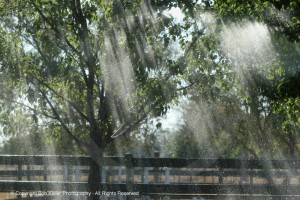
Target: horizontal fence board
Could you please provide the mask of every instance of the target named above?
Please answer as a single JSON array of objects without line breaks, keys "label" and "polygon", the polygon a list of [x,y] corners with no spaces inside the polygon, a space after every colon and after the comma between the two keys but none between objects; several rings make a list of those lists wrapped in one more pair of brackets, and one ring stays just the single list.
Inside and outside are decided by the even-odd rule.
[{"label": "horizontal fence board", "polygon": [[[145,195],[158,194],[164,196],[175,194],[211,195],[218,194],[226,194],[231,195],[235,194],[244,195],[258,194],[265,195],[300,195],[300,185],[254,185],[246,184],[244,185],[228,184],[161,184],[134,184],[132,192],[139,192],[140,195]],[[70,191],[83,192],[87,191],[87,183],[79,182],[66,182],[44,181],[0,181],[0,192],[23,191]],[[126,184],[117,184],[101,183],[101,190],[110,191],[119,191],[126,192],[128,188],[127,188]]]},{"label": "horizontal fence board", "polygon": [[[265,168],[280,169],[296,169],[300,168],[300,160],[262,160],[254,159],[250,160],[226,159],[197,159],[175,158],[133,158],[132,161],[133,167],[160,167],[183,168],[224,168],[245,169],[243,168],[252,169],[261,169]],[[59,155],[55,156],[49,155],[32,155],[28,156],[20,155],[0,155],[0,165],[45,165],[43,164],[52,165],[50,164],[59,165],[73,165],[90,166],[91,158],[87,156],[79,156]],[[125,161],[124,157],[104,157],[102,165],[105,166],[125,166]]]},{"label": "horizontal fence board", "polygon": [[[265,177],[268,175],[270,175],[275,178],[278,177],[284,177],[288,175],[291,176],[296,177],[300,176],[300,171],[290,171],[292,170],[276,171],[272,170],[268,172],[264,170],[257,170],[253,171],[245,169],[243,170],[225,170],[219,171],[221,170],[208,169],[210,170],[204,169],[202,169],[207,171],[195,170],[187,170],[189,171],[169,168],[165,168],[163,169],[148,169],[148,175],[150,176],[157,175],[161,176],[165,176],[166,170],[167,169],[170,171],[169,177],[170,176],[223,176],[242,177],[246,176],[261,177]],[[106,169],[107,175],[108,176],[118,176],[118,170],[114,169]],[[139,169],[135,169],[134,172],[135,175],[143,175],[144,171],[144,170]],[[122,171],[122,175],[126,175],[126,169]],[[85,169],[85,173],[89,172]]]},{"label": "horizontal fence board", "polygon": [[65,156],[35,155],[26,156],[20,155],[6,155],[4,156],[0,156],[0,164],[5,165],[45,165],[43,164],[52,165],[61,165],[65,164],[72,165],[76,165],[89,166],[89,165],[91,158],[86,156]]},{"label": "horizontal fence board", "polygon": [[[55,156],[49,155],[28,155],[30,156],[24,155],[1,155],[0,158],[0,165],[72,165],[89,166],[91,161],[92,161],[92,158],[87,156],[81,156],[59,155]],[[102,165],[105,166],[124,166],[124,158],[122,157],[104,157]]]},{"label": "horizontal fence board", "polygon": [[[262,196],[252,195],[248,196],[242,195],[226,195],[228,196],[220,195],[195,195],[169,195],[168,197],[169,197],[172,199],[191,199],[194,197],[198,198],[197,199],[201,198],[208,199],[220,199],[224,200],[225,199],[244,200],[299,200],[299,196]],[[51,200],[55,198],[53,197],[46,196],[44,197],[40,197],[20,198],[21,199],[18,198],[17,200]],[[155,195],[148,195],[146,196],[152,198],[156,199],[160,199],[163,197],[167,197],[167,196],[158,195],[154,194]]]},{"label": "horizontal fence board", "polygon": [[[1,181],[1,177],[21,176],[25,177],[26,176],[42,176],[46,175],[49,176],[62,175],[64,174],[64,170],[19,170],[21,171],[15,170],[0,170],[0,179]],[[76,174],[75,169],[72,169],[68,171],[69,176],[70,175],[74,175]],[[80,173],[87,174],[89,173],[89,170],[80,170]],[[107,174],[111,176],[116,176],[116,174]]]},{"label": "horizontal fence board", "polygon": [[66,183],[66,182],[46,181],[0,181],[0,190],[1,192],[22,191],[29,191],[27,192],[34,191],[83,191],[87,191],[87,183],[77,182],[72,182]]},{"label": "horizontal fence board", "polygon": [[198,199],[202,198],[207,199],[220,199],[225,200],[223,199],[228,199],[233,200],[231,199],[238,200],[299,200],[300,198],[300,196],[298,195],[253,195],[194,195],[188,194],[184,195],[172,194],[165,195],[157,194],[149,194],[148,196],[155,199],[158,198],[166,197],[170,197],[170,199],[191,199],[194,197],[196,197]]},{"label": "horizontal fence board", "polygon": [[[33,191],[63,191],[74,192],[72,191],[80,192],[84,192],[88,191],[88,183],[86,182],[68,182],[48,181],[0,181],[0,192],[24,191],[28,192]],[[100,190],[113,191],[122,191],[126,192],[127,190],[126,184],[106,183],[102,183],[101,186]]]},{"label": "horizontal fence board", "polygon": [[259,160],[255,159],[249,160],[227,159],[196,159],[174,158],[133,158],[132,162],[134,167],[160,167],[183,168],[222,168],[226,169],[230,168],[239,169],[262,169],[266,168],[279,169],[295,169],[300,168],[300,160]]},{"label": "horizontal fence board", "polygon": [[290,186],[278,185],[253,185],[247,184],[243,185],[229,184],[175,184],[171,185],[163,184],[134,184],[134,191],[143,191],[142,194],[146,194],[159,193],[166,196],[169,194],[228,194],[259,194],[266,195],[264,194],[275,195],[300,195],[300,186],[288,185]]},{"label": "horizontal fence board", "polygon": [[[280,172],[273,172],[269,174],[263,171],[255,172],[230,171],[222,171],[224,172],[216,171],[204,171],[200,172],[182,171],[178,170],[176,171],[170,170],[169,176],[181,176],[190,177],[188,176],[197,177],[221,177],[219,176],[226,177],[258,177],[264,178],[268,175],[270,175],[274,178],[284,178],[287,176],[295,178],[300,177],[300,173]],[[14,170],[0,170],[0,177],[14,177],[20,176],[24,177],[29,176],[46,176],[44,175],[50,176],[63,175],[65,171],[61,170],[20,170],[22,171]],[[156,170],[148,170],[148,176],[165,176],[166,171]],[[106,177],[115,177],[120,175],[117,170],[106,170]],[[139,170],[135,170],[135,176],[143,176],[144,171]],[[77,175],[74,169],[68,171],[68,175]],[[88,174],[89,170],[80,170],[80,174]],[[121,175],[126,175],[126,170],[123,170]]]}]

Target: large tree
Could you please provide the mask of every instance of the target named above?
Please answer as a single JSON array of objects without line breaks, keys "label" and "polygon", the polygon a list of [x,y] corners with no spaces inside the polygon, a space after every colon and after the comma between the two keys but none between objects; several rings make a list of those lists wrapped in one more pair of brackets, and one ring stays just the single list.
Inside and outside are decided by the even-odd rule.
[{"label": "large tree", "polygon": [[[150,116],[159,116],[165,114],[169,107],[169,103],[176,98],[176,91],[177,83],[174,76],[180,72],[173,70],[174,61],[170,60],[163,43],[160,34],[171,20],[163,15],[157,13],[148,1],[129,1],[125,0],[107,1],[92,1],[77,0],[55,1],[50,0],[10,1],[2,0],[0,4],[1,14],[1,69],[1,103],[6,112],[2,114],[5,129],[5,120],[9,118],[11,113],[15,113],[15,108],[22,108],[27,114],[35,119],[37,124],[46,124],[56,136],[66,133],[82,150],[87,152],[92,158],[88,183],[90,192],[98,191],[100,187],[101,173],[101,165],[105,148],[111,143],[135,129],[146,119]],[[12,131],[7,125],[6,132]],[[96,199],[100,197],[94,196],[90,199]]]},{"label": "large tree", "polygon": [[[282,1],[216,1],[196,1],[190,0],[168,1],[164,0],[138,1],[121,0],[111,1],[86,1],[82,0],[58,1],[45,0],[41,1],[8,1],[2,0],[0,4],[1,12],[1,74],[1,101],[7,112],[2,112],[4,119],[10,118],[10,112],[15,113],[14,108],[18,107],[23,109],[32,116],[32,121],[37,124],[45,123],[55,133],[66,134],[81,148],[87,151],[93,159],[89,180],[90,190],[95,192],[100,186],[101,164],[105,148],[117,139],[129,133],[151,116],[159,116],[165,114],[169,108],[168,104],[180,94],[187,94],[197,101],[213,102],[209,105],[217,105],[215,117],[223,110],[225,118],[228,111],[233,119],[235,115],[246,115],[248,124],[241,121],[232,131],[242,131],[238,133],[232,133],[233,137],[244,136],[244,141],[252,137],[244,131],[250,130],[244,125],[262,125],[269,115],[270,107],[269,100],[276,89],[277,80],[271,81],[265,76],[276,73],[260,71],[253,65],[241,74],[234,60],[226,55],[234,52],[224,52],[220,45],[224,35],[224,22],[242,22],[241,17],[250,20],[260,20],[268,24],[277,33],[284,33],[290,41],[298,41],[298,17],[296,0],[287,5]],[[281,19],[274,18],[274,12],[280,10],[290,12],[294,15],[293,20],[289,21],[290,26],[284,26]],[[165,10],[178,7],[184,15],[183,21],[179,23],[171,19]],[[226,125],[219,117],[216,121],[220,126],[213,127],[212,132],[216,133]],[[2,121],[7,132],[13,131]],[[262,126],[260,138],[265,133]],[[281,8],[275,3],[282,3]],[[215,16],[216,12],[220,17]]]}]

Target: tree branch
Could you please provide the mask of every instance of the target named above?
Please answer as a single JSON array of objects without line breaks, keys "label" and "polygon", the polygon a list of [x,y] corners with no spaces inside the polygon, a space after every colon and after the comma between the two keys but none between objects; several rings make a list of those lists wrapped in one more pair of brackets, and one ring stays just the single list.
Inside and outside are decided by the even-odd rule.
[{"label": "tree branch", "polygon": [[[66,43],[69,47],[79,58],[81,60],[86,64],[88,65],[88,62],[81,54],[70,42],[65,35],[65,34],[63,35],[61,30],[58,30],[53,23],[48,20],[48,19],[38,7],[33,0],[31,0],[31,2],[36,10],[41,16],[44,20],[51,28],[57,35],[58,37],[59,35],[58,39],[63,38]],[[84,79],[87,85],[87,75],[83,66],[84,65],[79,65],[79,66],[84,77]]]},{"label": "tree branch", "polygon": [[136,129],[136,128],[141,122],[147,118],[148,113],[144,113],[146,114],[143,114],[141,118],[140,118],[134,122],[129,124],[124,124],[119,128],[115,131],[111,137],[112,138],[117,138],[118,136],[127,134],[132,131]]},{"label": "tree branch", "polygon": [[179,91],[187,89],[191,87],[196,83],[194,82],[190,83],[189,85],[182,87],[176,89],[176,91]]},{"label": "tree branch", "polygon": [[31,76],[31,78],[32,78],[38,81],[39,83],[40,84],[46,87],[47,88],[54,94],[58,97],[62,99],[63,100],[67,101],[67,103],[68,103],[78,112],[80,116],[88,122],[89,122],[89,118],[83,113],[81,111],[74,103],[67,99],[62,96],[55,91],[50,85],[43,81],[39,79],[35,76],[29,73],[27,74]]},{"label": "tree branch", "polygon": [[79,140],[70,130],[65,123],[61,118],[59,114],[55,108],[54,107],[50,100],[45,93],[46,92],[41,91],[42,95],[46,101],[47,103],[50,107],[53,113],[63,128],[71,138],[75,141],[78,146],[83,146],[87,148],[89,147],[89,143],[82,141]]},{"label": "tree branch", "polygon": [[46,114],[48,113],[38,111],[38,110],[29,106],[24,103],[16,101],[13,100],[12,102],[19,105],[32,111],[37,114],[44,116],[48,118],[54,119],[56,120],[57,118],[53,116]]}]

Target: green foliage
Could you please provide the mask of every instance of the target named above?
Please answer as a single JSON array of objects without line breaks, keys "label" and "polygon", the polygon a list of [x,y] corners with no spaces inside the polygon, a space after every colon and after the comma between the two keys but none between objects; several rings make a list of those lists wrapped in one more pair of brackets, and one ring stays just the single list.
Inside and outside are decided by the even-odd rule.
[{"label": "green foliage", "polygon": [[[295,156],[298,143],[297,138],[299,123],[297,98],[299,94],[298,89],[299,55],[296,51],[291,55],[299,40],[299,5],[297,1],[240,1],[236,0],[218,1],[175,1],[153,0],[148,3],[144,1],[47,1],[0,1],[1,24],[0,61],[2,122],[6,133],[17,133],[14,123],[23,120],[16,115],[16,103],[23,103],[23,112],[29,115],[37,115],[42,123],[47,122],[49,129],[40,131],[52,132],[55,139],[60,140],[66,134],[74,140],[77,145],[89,148],[95,142],[98,149],[102,150],[113,141],[111,135],[128,134],[134,131],[150,117],[158,117],[166,114],[172,103],[177,102],[180,95],[185,95],[193,102],[206,102],[211,111],[213,128],[207,131],[212,148],[219,149],[215,154],[234,157],[245,156],[245,151],[256,156],[266,153],[275,157],[280,144],[282,150]],[[276,58],[258,66],[254,63],[238,64],[222,48],[222,39],[227,23],[244,23],[246,18],[249,21],[260,21],[271,27],[270,36],[271,44],[278,54]],[[176,144],[176,155],[182,155],[191,152],[190,156],[200,156],[206,154],[197,148],[201,143],[193,141],[194,130],[189,130],[184,138],[191,146]],[[178,7],[184,15],[182,22],[178,22],[164,12]],[[280,109],[279,105],[289,106],[288,113]],[[256,134],[251,131],[252,127],[258,127]],[[110,152],[115,152],[112,146]],[[29,119],[28,124],[34,123]]]},{"label": "green foliage", "polygon": [[300,37],[299,26],[300,12],[299,14],[300,5],[298,0],[289,1],[281,0],[262,0],[254,1],[248,0],[244,1],[236,0],[230,0],[226,1],[218,0],[214,2],[214,10],[221,16],[226,19],[235,21],[236,20],[241,20],[241,18],[249,18],[249,19],[262,21],[266,23],[272,27],[278,32],[285,35],[292,41],[299,41]]},{"label": "green foliage", "polygon": [[[38,124],[47,127],[39,130],[43,134],[51,133],[55,141],[63,140],[66,134],[80,147],[90,152],[91,144],[96,144],[93,150],[97,152],[103,151],[107,145],[114,141],[111,137],[114,133],[129,134],[145,121],[149,117],[156,117],[166,114],[170,104],[177,98],[175,75],[182,72],[176,63],[163,56],[167,54],[167,49],[153,41],[159,41],[164,39],[160,36],[170,21],[164,15],[150,16],[152,9],[143,1],[46,1],[0,1],[0,5],[7,4],[1,7],[1,50],[0,58],[1,64],[0,72],[1,80],[1,105],[5,111],[0,114],[5,134],[20,134],[15,125],[21,121],[16,112],[17,106],[23,109],[23,113],[36,116],[39,120]],[[32,121],[23,122],[24,127],[33,123]]]},{"label": "green foliage", "polygon": [[257,1],[252,1],[248,0],[244,1],[234,0],[230,0],[224,1],[218,0],[214,2],[214,8],[216,9],[217,13],[223,16],[229,17],[232,19],[236,18],[241,17],[257,16],[259,18],[263,17],[264,11],[269,5],[269,2]]},{"label": "green foliage", "polygon": [[174,140],[172,141],[172,145],[174,145],[173,150],[174,152],[172,156],[175,157],[179,157],[186,158],[184,157],[193,158],[200,158],[205,156],[205,149],[202,149],[204,144],[197,141],[202,139],[196,137],[192,131],[187,128],[182,128],[176,133],[172,133],[175,134]]},{"label": "green foliage", "polygon": [[279,83],[277,87],[278,87],[278,92],[281,97],[281,98],[292,97],[290,98],[295,98],[300,96],[300,88],[299,90],[300,82],[300,72],[298,72],[298,73],[291,77],[286,79],[284,79]]},{"label": "green foliage", "polygon": [[[169,38],[176,42],[179,34],[188,30],[183,27],[189,27],[191,37],[179,41],[184,53],[185,65],[180,82],[184,84],[182,92],[187,95],[192,102],[201,107],[201,103],[206,105],[208,111],[199,111],[200,116],[210,116],[208,120],[197,120],[200,125],[204,121],[209,124],[209,128],[204,130],[209,137],[202,139],[210,144],[211,156],[239,157],[258,156],[280,157],[284,156],[293,157],[298,156],[298,120],[297,107],[294,101],[289,114],[278,111],[275,105],[282,106],[282,92],[287,89],[292,93],[298,94],[296,77],[289,83],[290,77],[299,71],[299,53],[297,53],[298,46],[290,41],[297,41],[297,31],[289,32],[288,28],[281,24],[285,19],[284,12],[297,16],[292,10],[294,5],[283,2],[267,1],[233,1],[215,1],[212,7],[205,5],[194,6],[192,11],[186,11],[184,6],[180,7],[186,15],[181,24],[171,24],[171,32]],[[271,44],[273,48],[268,50],[277,52],[277,56],[264,63],[236,63],[233,57],[227,56],[232,52],[224,52],[222,46],[224,31],[229,23],[241,25],[247,21],[251,23],[256,20],[268,24]],[[189,148],[186,144],[197,138],[203,138],[203,135],[199,134],[200,130],[193,130],[193,136],[187,132],[188,128],[183,128],[176,138],[185,138],[184,145],[177,144],[174,148],[173,155],[179,152],[187,154]],[[213,25],[206,26],[204,18],[208,17],[207,12],[203,18],[198,16],[201,12],[213,11],[217,14]],[[202,143],[198,143],[193,148],[197,153]],[[161,6],[172,6],[166,2],[160,1]],[[254,55],[244,53],[243,60]],[[187,113],[197,119],[195,114]],[[276,18],[276,14],[281,17]],[[286,80],[282,81],[285,76]]]}]

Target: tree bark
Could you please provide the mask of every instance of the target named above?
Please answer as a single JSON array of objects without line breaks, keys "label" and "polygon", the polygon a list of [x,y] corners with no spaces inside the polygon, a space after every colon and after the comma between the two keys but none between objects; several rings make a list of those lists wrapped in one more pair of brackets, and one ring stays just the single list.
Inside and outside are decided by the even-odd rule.
[{"label": "tree bark", "polygon": [[89,196],[88,200],[99,200],[100,196],[95,194],[97,193],[95,192],[101,192],[102,171],[103,155],[103,151],[96,145],[92,145],[93,147],[92,146],[90,150],[91,160],[89,173],[88,182],[88,191],[91,192],[91,196]]},{"label": "tree bark", "polygon": [[99,192],[100,192],[101,186],[101,178],[102,180],[101,173],[102,167],[98,165],[98,163],[93,160],[92,161],[90,165],[90,168],[88,182],[89,192],[91,192],[91,196],[89,196],[88,200],[99,200],[100,195],[96,195],[97,190]]}]

